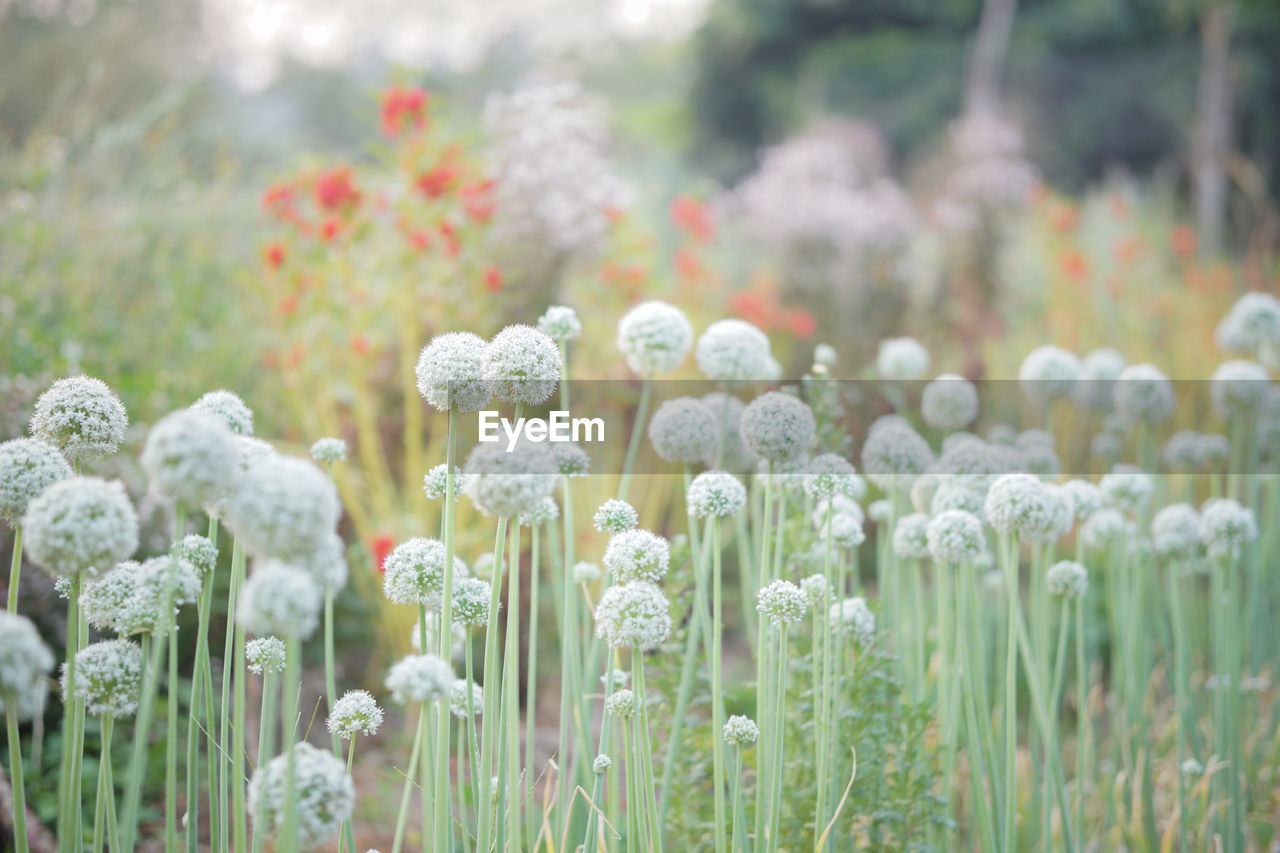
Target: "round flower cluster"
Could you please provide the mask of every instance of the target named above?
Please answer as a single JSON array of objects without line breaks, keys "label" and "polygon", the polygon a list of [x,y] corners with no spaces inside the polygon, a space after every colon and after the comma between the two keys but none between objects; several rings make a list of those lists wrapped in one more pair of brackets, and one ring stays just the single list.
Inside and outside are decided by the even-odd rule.
[{"label": "round flower cluster", "polygon": [[1084,566],[1077,562],[1066,560],[1056,563],[1048,569],[1046,580],[1047,591],[1053,596],[1072,598],[1084,595],[1087,590],[1088,582],[1088,573]]},{"label": "round flower cluster", "polygon": [[1085,480],[1079,479],[1072,479],[1062,485],[1063,492],[1070,502],[1075,519],[1083,521],[1106,505],[1106,496],[1098,486]]},{"label": "round flower cluster", "polygon": [[262,459],[243,473],[227,508],[226,522],[251,554],[261,557],[295,558],[314,552],[336,528],[340,513],[340,506],[334,486],[328,477],[311,462],[296,458],[272,455]]},{"label": "round flower cluster", "polygon": [[1214,470],[1228,462],[1231,456],[1231,443],[1225,436],[1218,434],[1202,434],[1197,437],[1194,450],[1194,457],[1196,469],[1204,471]]},{"label": "round flower cluster", "polygon": [[245,657],[249,671],[259,675],[278,674],[284,671],[286,664],[286,646],[282,640],[273,636],[268,636],[247,641],[245,645]]},{"label": "round flower cluster", "polygon": [[433,654],[418,654],[405,657],[392,666],[386,678],[386,685],[391,691],[395,701],[405,704],[412,702],[423,703],[448,700],[456,677],[449,662]]},{"label": "round flower cluster", "polygon": [[605,753],[600,753],[595,758],[592,765],[593,771],[595,775],[603,775],[613,764],[611,757]]},{"label": "round flower cluster", "polygon": [[825,453],[815,456],[809,463],[804,480],[804,488],[806,495],[815,500],[819,500],[838,496],[856,500],[862,499],[866,492],[866,483],[847,459],[835,453]]},{"label": "round flower cluster", "polygon": [[576,442],[556,442],[549,445],[549,450],[559,472],[563,477],[580,477],[585,476],[589,473],[590,457]]},{"label": "round flower cluster", "polygon": [[1243,294],[1219,324],[1215,336],[1222,349],[1259,352],[1274,349],[1280,344],[1280,299],[1271,293],[1250,291]]},{"label": "round flower cluster", "polygon": [[690,397],[680,397],[662,402],[649,422],[648,435],[658,456],[668,462],[691,463],[701,461],[706,454],[714,449],[719,431],[718,423],[714,415],[700,400]]},{"label": "round flower cluster", "polygon": [[768,392],[758,397],[745,407],[740,420],[739,428],[744,444],[757,458],[770,463],[782,463],[796,458],[805,452],[814,436],[816,427],[814,417],[810,407],[795,397],[781,392]]},{"label": "round flower cluster", "polygon": [[689,512],[696,517],[701,518],[712,517],[723,518],[735,515],[745,506],[747,495],[745,487],[735,476],[724,471],[710,470],[699,474],[692,482],[687,490],[686,501]]},{"label": "round flower cluster", "polygon": [[196,567],[188,561],[172,555],[164,555],[147,559],[137,568],[136,589],[128,602],[119,612],[117,628],[120,634],[156,632],[168,629],[181,606],[195,603],[200,595],[201,583]]},{"label": "round flower cluster", "polygon": [[1199,529],[1200,519],[1194,507],[1185,503],[1177,503],[1166,506],[1156,513],[1151,523],[1151,535],[1153,546],[1158,554],[1172,557],[1185,556],[1193,553],[1200,541]]},{"label": "round flower cluster", "polygon": [[1110,503],[1129,513],[1137,513],[1149,504],[1154,490],[1153,478],[1134,465],[1121,464],[1117,466],[1110,472],[1102,477],[1099,482],[1099,487]]},{"label": "round flower cluster", "polygon": [[1103,508],[1093,514],[1080,525],[1079,535],[1086,549],[1093,551],[1105,550],[1127,533],[1128,527],[1124,516],[1120,511],[1113,508]]},{"label": "round flower cluster", "polygon": [[893,533],[892,542],[895,554],[901,559],[921,559],[929,556],[927,530],[930,519],[925,513],[912,513],[897,519]]},{"label": "round flower cluster", "polygon": [[1258,537],[1258,528],[1253,511],[1231,499],[1212,499],[1202,507],[1200,515],[1200,537],[1210,557],[1236,559],[1242,547]]},{"label": "round flower cluster", "polygon": [[637,305],[621,318],[617,328],[616,345],[625,357],[632,371],[644,375],[668,372],[678,367],[684,360],[693,344],[693,329],[683,311],[669,304],[658,301],[647,301]]},{"label": "round flower cluster", "polygon": [[928,372],[930,365],[930,358],[927,350],[915,339],[908,337],[899,337],[880,340],[876,360],[876,367],[879,378],[887,380],[912,380],[921,378]]},{"label": "round flower cluster", "polygon": [[869,608],[864,598],[859,596],[843,600],[832,605],[829,611],[829,622],[833,628],[851,634],[858,643],[865,644],[873,637],[875,630],[875,616]]},{"label": "round flower cluster", "polygon": [[799,585],[811,607],[825,607],[834,595],[834,589],[832,585],[822,573],[814,573],[803,578]]},{"label": "round flower cluster", "polygon": [[415,367],[418,391],[430,406],[440,411],[448,411],[451,405],[460,413],[464,414],[478,411],[490,401],[493,389],[484,379],[483,367],[486,343],[481,337],[469,332],[452,332],[434,337],[422,350]]},{"label": "round flower cluster", "polygon": [[1255,411],[1265,396],[1270,383],[1270,376],[1263,366],[1253,361],[1237,359],[1226,361],[1217,368],[1211,380],[1210,389],[1212,403],[1215,410],[1221,417],[1248,416]]},{"label": "round flower cluster", "polygon": [[1015,533],[1031,541],[1037,541],[1053,530],[1058,520],[1053,498],[1040,480],[1031,474],[1021,473],[1012,473],[1001,476],[992,483],[984,503],[985,516],[997,531],[1008,534]]},{"label": "round flower cluster", "polygon": [[629,719],[641,710],[641,699],[630,689],[623,688],[615,691],[605,700],[605,708],[606,712],[621,719]]},{"label": "round flower cluster", "polygon": [[347,460],[347,444],[343,439],[335,437],[323,437],[314,442],[310,448],[311,457],[317,462],[331,464]]},{"label": "round flower cluster", "polygon": [[0,443],[0,518],[12,524],[17,524],[25,513],[30,503],[51,485],[73,475],[73,469],[56,447],[38,438],[19,438]]},{"label": "round flower cluster", "polygon": [[802,620],[808,612],[809,602],[803,590],[794,583],[780,579],[771,582],[757,593],[756,611],[766,616],[775,626],[785,627]]},{"label": "round flower cluster", "polygon": [[464,678],[456,678],[451,688],[449,700],[450,712],[455,718],[465,719],[482,713],[483,697],[483,688],[475,683]]},{"label": "round flower cluster", "polygon": [[456,625],[485,626],[488,621],[488,607],[493,588],[488,581],[474,577],[463,577],[455,581],[452,602],[452,616]]},{"label": "round flower cluster", "polygon": [[173,555],[191,564],[195,568],[198,578],[203,579],[216,568],[218,553],[216,546],[207,537],[197,534],[189,534],[174,544]]},{"label": "round flower cluster", "polygon": [[76,376],[58,380],[37,399],[29,427],[31,434],[57,447],[71,460],[92,460],[114,453],[123,439],[129,421],[124,406],[107,385],[100,380],[85,376]]},{"label": "round flower cluster", "polygon": [[1116,349],[1102,348],[1090,352],[1083,358],[1075,397],[1078,403],[1088,409],[1105,412],[1111,410],[1114,404],[1114,386],[1126,364],[1125,357]]},{"label": "round flower cluster", "polygon": [[1126,367],[1117,378],[1114,389],[1114,403],[1116,412],[1124,422],[1131,424],[1144,423],[1153,424],[1163,422],[1173,413],[1175,406],[1175,394],[1172,384],[1166,375],[1155,366],[1148,364],[1138,364]]},{"label": "round flower cluster", "polygon": [[976,490],[947,478],[937,488],[930,503],[929,513],[935,516],[948,510],[959,510],[972,514],[980,520],[985,519],[984,496]]},{"label": "round flower cluster", "polygon": [[[442,498],[448,489],[448,471],[446,463],[440,463],[429,470],[424,477],[424,492],[428,499],[434,500]],[[455,465],[453,481],[453,496],[455,500],[461,495],[462,483],[462,471]]]},{"label": "round flower cluster", "polygon": [[738,473],[745,472],[755,467],[756,460],[743,443],[740,432],[740,420],[746,404],[730,394],[716,391],[703,396],[700,401],[711,411],[716,421],[718,438],[716,443],[702,459],[708,468],[720,468]]},{"label": "round flower cluster", "polygon": [[523,527],[531,527],[552,522],[559,518],[560,514],[559,506],[553,497],[545,497],[530,509],[520,514],[518,518],[519,524]]},{"label": "round flower cluster", "polygon": [[928,383],[922,391],[921,402],[921,414],[926,423],[935,428],[950,432],[962,429],[975,420],[978,414],[979,402],[977,390],[972,382],[957,375],[943,374]]},{"label": "round flower cluster", "polygon": [[928,472],[916,478],[912,484],[909,493],[912,507],[916,512],[930,513],[933,498],[942,482],[941,477],[935,473]]},{"label": "round flower cluster", "polygon": [[349,690],[333,703],[327,722],[329,732],[343,739],[350,739],[357,734],[375,735],[383,722],[384,712],[371,694],[364,690]]},{"label": "round flower cluster", "polygon": [[12,709],[19,720],[29,720],[43,711],[46,694],[46,677],[55,665],[54,656],[41,638],[33,623],[25,617],[15,613],[0,612],[0,716]]},{"label": "round flower cluster", "polygon": [[933,454],[927,442],[907,424],[890,422],[879,426],[873,425],[863,445],[861,455],[862,467],[869,479],[884,491],[891,491],[908,489],[916,477],[926,471],[933,461]]},{"label": "round flower cluster", "polygon": [[313,580],[305,571],[276,560],[267,560],[257,565],[249,577],[242,591],[237,616],[242,621],[247,632],[258,635],[277,635],[301,640],[309,637],[317,627],[322,601],[320,592]]},{"label": "round flower cluster", "polygon": [[1198,467],[1197,444],[1201,434],[1195,430],[1181,430],[1174,433],[1166,442],[1162,450],[1162,456],[1165,463],[1171,473],[1191,472]]},{"label": "round flower cluster", "polygon": [[840,548],[856,548],[864,542],[866,537],[861,520],[858,516],[848,513],[835,513],[831,517],[829,526],[824,526],[823,531],[829,528],[830,538],[830,544]]},{"label": "round flower cluster", "polygon": [[772,359],[769,340],[757,327],[745,321],[736,319],[726,319],[713,322],[698,339],[695,351],[695,358],[699,368],[710,380],[724,381],[760,379],[768,376]]},{"label": "round flower cluster", "polygon": [[1046,345],[1032,350],[1025,358],[1019,368],[1019,382],[1025,394],[1034,401],[1044,403],[1056,398],[1066,398],[1074,395],[1082,367],[1080,359],[1073,353],[1056,346]]},{"label": "round flower cluster", "polygon": [[237,394],[228,390],[222,389],[207,392],[191,405],[191,409],[208,413],[220,418],[235,435],[252,436],[254,432],[254,413]]},{"label": "round flower cluster", "polygon": [[317,748],[304,741],[293,746],[292,757],[283,753],[258,769],[251,779],[248,790],[248,805],[255,831],[267,837],[276,837],[285,825],[290,773],[292,767],[293,781],[294,825],[297,831],[297,849],[312,850],[337,833],[343,822],[349,820],[352,814],[355,796],[354,785],[342,761],[331,753]]},{"label": "round flower cluster", "polygon": [[92,477],[73,476],[55,482],[30,502],[21,524],[24,531],[26,551],[34,562],[56,577],[71,577],[94,568],[104,569],[129,557],[138,547],[138,519],[121,483]]},{"label": "round flower cluster", "polygon": [[928,550],[938,564],[959,565],[972,561],[984,552],[986,544],[981,520],[969,513],[961,510],[946,510],[930,520],[927,527]]},{"label": "round flower cluster", "polygon": [[[399,544],[387,556],[383,564],[383,592],[387,599],[398,604],[419,604],[434,608],[439,605],[445,579],[446,551],[444,543],[434,539],[416,537]],[[465,563],[455,555],[453,569],[455,578],[466,576]]]},{"label": "round flower cluster", "polygon": [[630,504],[623,500],[612,498],[600,505],[593,517],[594,526],[598,531],[615,533],[633,529],[638,525],[638,513]]},{"label": "round flower cluster", "polygon": [[649,531],[637,529],[617,533],[610,538],[603,557],[604,566],[613,576],[615,582],[625,584],[635,581],[645,581],[655,583],[665,576],[669,568],[670,548],[666,539]]},{"label": "round flower cluster", "polygon": [[91,579],[81,587],[79,602],[80,607],[90,625],[102,631],[110,630],[123,635],[132,634],[130,612],[134,607],[134,596],[138,589],[140,564],[133,561],[124,561]]},{"label": "round flower cluster", "polygon": [[603,577],[603,572],[598,565],[585,561],[579,561],[574,564],[571,574],[574,584],[589,584],[599,580]]},{"label": "round flower cluster", "polygon": [[170,413],[153,426],[148,435],[141,459],[142,466],[148,473],[152,488],[159,494],[173,499],[189,507],[202,507],[216,504],[229,494],[239,473],[239,456],[233,433],[220,418],[207,412],[185,409]]},{"label": "round flower cluster", "polygon": [[345,544],[339,535],[334,530],[324,537],[315,550],[308,554],[301,555],[293,562],[297,567],[307,571],[325,595],[333,594],[345,588],[349,577]]},{"label": "round flower cluster", "polygon": [[89,644],[75,655],[76,673],[74,692],[76,698],[84,701],[86,713],[96,716],[127,717],[136,713],[141,688],[143,660],[140,646],[128,640],[116,639]]},{"label": "round flower cluster", "polygon": [[748,746],[753,744],[758,740],[759,730],[755,722],[743,715],[731,715],[723,725],[723,735],[726,743],[735,746]]},{"label": "round flower cluster", "polygon": [[579,337],[582,331],[582,325],[574,309],[567,306],[550,306],[539,319],[537,323],[537,329],[557,342],[567,341]]},{"label": "round flower cluster", "polygon": [[670,635],[672,624],[669,601],[660,588],[650,582],[638,581],[610,587],[602,596],[595,610],[596,635],[605,640],[610,647],[630,648],[642,651],[650,651],[660,646]]},{"label": "round flower cluster", "polygon": [[500,443],[481,443],[476,445],[470,453],[464,468],[463,491],[481,512],[487,515],[512,518],[534,507],[553,490],[559,471],[546,445],[521,440],[510,453]]},{"label": "round flower cluster", "polygon": [[482,357],[483,379],[488,383],[493,394],[504,401],[515,404],[539,405],[547,400],[555,390],[561,378],[563,363],[558,344],[547,335],[530,326],[518,324],[506,327],[485,346]]}]

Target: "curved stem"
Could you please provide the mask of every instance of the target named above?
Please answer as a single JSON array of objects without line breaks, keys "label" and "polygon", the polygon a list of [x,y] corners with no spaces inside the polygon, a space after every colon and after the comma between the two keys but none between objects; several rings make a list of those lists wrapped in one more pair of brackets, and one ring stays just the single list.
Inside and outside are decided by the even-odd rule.
[{"label": "curved stem", "polygon": [[651,374],[644,378],[641,393],[627,448],[617,494],[619,499],[626,500],[629,485],[641,435],[643,433],[652,391],[653,378]]}]

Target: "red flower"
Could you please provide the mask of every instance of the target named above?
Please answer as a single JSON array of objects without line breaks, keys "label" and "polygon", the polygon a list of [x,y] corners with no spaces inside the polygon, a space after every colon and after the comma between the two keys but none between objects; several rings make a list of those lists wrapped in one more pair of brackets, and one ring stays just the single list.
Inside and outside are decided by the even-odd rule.
[{"label": "red flower", "polygon": [[369,346],[367,338],[363,335],[357,335],[351,339],[351,347],[354,353],[358,355],[363,355],[368,352]]},{"label": "red flower", "polygon": [[484,283],[487,290],[492,293],[496,293],[502,290],[504,282],[501,271],[493,267],[489,267],[484,274]]},{"label": "red flower", "polygon": [[812,313],[804,309],[795,309],[787,313],[786,324],[790,331],[799,338],[807,339],[813,336],[817,329],[817,322]]},{"label": "red flower", "polygon": [[322,240],[326,242],[332,242],[340,235],[342,224],[340,220],[331,217],[322,223],[320,234]]},{"label": "red flower", "polygon": [[353,183],[350,167],[339,167],[328,172],[324,172],[316,177],[313,190],[316,203],[322,208],[330,211],[355,205],[359,203],[361,195]]},{"label": "red flower", "polygon": [[1174,252],[1180,257],[1185,258],[1194,254],[1197,248],[1197,235],[1194,229],[1188,226],[1182,225],[1174,228],[1171,235],[1171,246]]},{"label": "red flower", "polygon": [[693,251],[687,248],[683,248],[677,251],[675,258],[675,263],[677,270],[681,277],[691,282],[701,279],[704,273],[704,267],[698,255]]},{"label": "red flower", "polygon": [[271,243],[263,250],[264,259],[268,266],[273,269],[277,269],[281,267],[285,260],[285,251],[282,245],[278,243]]},{"label": "red flower", "polygon": [[419,190],[429,199],[439,199],[452,189],[457,181],[457,168],[447,164],[440,164],[420,176],[417,180],[416,184]]},{"label": "red flower", "polygon": [[295,188],[286,184],[271,184],[263,193],[261,200],[262,206],[269,211],[278,214],[285,208],[291,205]]},{"label": "red flower", "polygon": [[374,564],[378,571],[384,571],[384,564],[386,559],[395,546],[395,540],[390,534],[380,533],[374,536],[370,543],[370,549],[372,553]]},{"label": "red flower", "polygon": [[714,224],[708,206],[687,195],[676,196],[670,207],[670,216],[675,224],[699,242],[708,242],[714,238]]},{"label": "red flower", "polygon": [[420,128],[425,126],[426,120],[425,114],[429,99],[427,93],[419,89],[403,89],[394,85],[383,94],[380,108],[382,128],[385,135],[392,137],[397,136],[408,124]]},{"label": "red flower", "polygon": [[776,314],[776,309],[771,300],[756,292],[748,290],[735,292],[729,298],[731,310],[745,320],[765,330],[769,329]]},{"label": "red flower", "polygon": [[449,257],[455,257],[460,253],[461,245],[455,229],[452,224],[446,221],[443,221],[439,224],[438,229],[446,244],[446,251]]},{"label": "red flower", "polygon": [[420,229],[412,231],[409,235],[410,242],[415,249],[419,251],[425,251],[431,244],[432,238],[429,232]]},{"label": "red flower", "polygon": [[1062,270],[1067,277],[1073,279],[1080,279],[1085,277],[1088,272],[1088,265],[1086,259],[1080,252],[1073,251],[1066,254],[1062,261]]},{"label": "red flower", "polygon": [[487,180],[475,185],[465,186],[459,191],[462,197],[463,205],[467,215],[478,222],[486,222],[492,218],[496,205],[492,195],[496,183],[491,180]]}]

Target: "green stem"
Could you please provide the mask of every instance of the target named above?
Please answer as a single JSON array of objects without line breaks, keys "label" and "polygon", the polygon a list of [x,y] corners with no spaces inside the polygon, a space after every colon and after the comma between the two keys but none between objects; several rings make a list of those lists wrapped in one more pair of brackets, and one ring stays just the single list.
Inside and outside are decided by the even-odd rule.
[{"label": "green stem", "polygon": [[[354,840],[348,838],[351,834],[350,819],[343,819],[340,829],[340,842],[339,853],[345,853],[349,843],[354,853]],[[353,732],[350,738],[347,757],[346,768],[346,772],[350,777],[353,766],[356,738]]]},{"label": "green stem", "polygon": [[[187,849],[196,850],[199,821],[199,765],[200,707],[204,700],[204,689],[209,666],[207,636],[214,573],[211,569],[203,579],[201,592],[197,601],[198,615],[197,643],[188,695],[189,701],[186,735],[186,799],[189,813],[186,830]],[[211,812],[210,823],[212,836],[217,836],[217,815]],[[212,772],[214,753],[210,750],[210,791],[215,789]],[[214,724],[210,718],[206,723],[206,732]]]},{"label": "green stem", "polygon": [[1078,708],[1076,772],[1077,853],[1081,853],[1085,848],[1085,803],[1087,775],[1086,770],[1086,755],[1089,725],[1088,702],[1088,690],[1089,674],[1087,666],[1084,630],[1083,607],[1083,596],[1076,596],[1074,610],[1076,641],[1077,704]]},{"label": "green stem", "polygon": [[97,853],[102,850],[105,830],[106,812],[115,808],[109,802],[112,798],[110,791],[110,771],[112,730],[113,720],[112,715],[108,714],[100,719],[100,751],[99,770],[91,851]]},{"label": "green stem", "polygon": [[620,500],[626,500],[631,476],[639,445],[641,435],[644,431],[652,390],[653,378],[651,374],[644,378],[640,397],[627,448],[622,472],[617,494]]},{"label": "green stem", "polygon": [[652,760],[652,748],[649,732],[648,703],[642,651],[633,648],[631,658],[635,690],[639,700],[639,708],[634,718],[637,726],[637,740],[636,749],[640,753],[641,793],[644,799],[643,808],[651,830],[651,835],[648,849],[662,853],[664,848],[663,825],[658,818],[659,813],[657,808]]},{"label": "green stem", "polygon": [[11,568],[7,593],[7,612],[16,614],[17,610],[23,548],[23,531],[21,525],[14,527],[14,538],[11,563]]},{"label": "green stem", "polygon": [[301,683],[300,639],[295,635],[286,638],[286,672],[283,684],[282,747],[282,755],[286,756],[286,776],[284,808],[284,817],[277,847],[285,851],[298,850],[297,784],[295,764],[296,760],[294,746],[297,741],[298,693]]},{"label": "green stem", "polygon": [[[722,677],[723,602],[722,595],[722,566],[719,519],[714,517],[708,521],[711,528],[712,571],[712,660],[711,667],[712,685],[711,690],[713,717],[712,722],[714,803],[716,852],[724,853],[726,840],[724,788],[725,780],[723,729],[724,713]],[[674,741],[669,751],[675,752]]]},{"label": "green stem", "polygon": [[[454,555],[455,551],[454,532],[454,480],[457,408],[451,404],[449,409],[446,448],[446,487],[443,501],[445,560],[444,578],[438,626],[438,646],[440,656],[447,661],[452,660],[452,598],[454,586]],[[442,704],[437,715],[435,784],[434,839],[436,850],[449,850],[452,845],[452,822],[450,818],[449,784],[450,718],[446,703]]]},{"label": "green stem", "polygon": [[1186,696],[1186,672],[1187,666],[1184,615],[1179,588],[1181,584],[1180,566],[1176,565],[1170,571],[1169,580],[1172,611],[1172,624],[1175,643],[1175,664],[1174,689],[1176,712],[1176,750],[1179,810],[1178,815],[1178,852],[1187,851],[1187,805],[1185,775],[1182,771],[1182,765],[1186,758],[1186,730],[1185,719],[1188,711]]},{"label": "green stem", "polygon": [[1017,538],[1008,534],[1001,534],[1001,552],[1008,601],[1004,693],[1004,713],[1005,769],[1003,815],[1003,852],[1010,853],[1016,849],[1014,836],[1017,780],[1016,752],[1017,746],[1017,667],[1017,647],[1016,626],[1018,602],[1017,556]]},{"label": "green stem", "polygon": [[494,774],[496,720],[501,692],[497,659],[498,615],[500,603],[504,544],[508,519],[498,518],[495,535],[493,573],[486,631],[484,663],[484,706],[482,714],[481,759],[479,768],[481,793],[478,838],[478,850],[488,852],[493,835],[494,805],[488,789],[490,779]]},{"label": "green stem", "polygon": [[[526,660],[526,687],[525,765],[529,770],[531,787],[538,776],[535,763],[534,746],[535,725],[537,718],[537,675],[539,612],[540,533],[541,525],[536,523],[531,528],[531,559],[529,636]],[[537,830],[536,821],[530,820],[526,835],[526,842],[531,850],[534,846],[534,836]],[[569,773],[567,766],[562,772]]]},{"label": "green stem", "polygon": [[422,750],[428,709],[423,703],[419,708],[419,719],[415,727],[415,735],[408,763],[403,772],[405,779],[395,827],[392,853],[400,853],[403,843],[416,770]]},{"label": "green stem", "polygon": [[987,763],[984,759],[984,747],[978,711],[977,670],[974,658],[968,647],[971,621],[969,615],[972,605],[973,576],[972,565],[968,564],[964,569],[958,588],[958,610],[956,624],[957,647],[963,664],[967,742],[969,756],[974,768],[970,774],[973,793],[973,802],[978,814],[978,823],[981,830],[984,849],[997,851],[995,822],[991,810],[992,801],[998,788],[994,783],[995,766],[990,768],[993,775],[992,794],[991,798],[983,788],[983,783],[986,776]]},{"label": "green stem", "polygon": [[[232,772],[225,775],[230,777],[234,834],[233,853],[245,853],[248,837],[246,799],[246,774],[245,731],[246,705],[245,631],[242,622],[236,617],[234,609],[228,613],[229,632],[233,628],[231,654],[232,664],[228,673],[224,656],[224,698],[228,679],[234,679],[232,710],[234,715],[231,756]],[[245,553],[238,539],[233,543],[231,591],[229,595],[229,606],[234,606],[245,579]],[[227,715],[224,710],[222,723],[224,751],[226,742],[225,732]]]},{"label": "green stem", "polygon": [[13,820],[14,836],[16,853],[29,853],[29,844],[26,823],[26,802],[24,776],[21,753],[21,744],[16,710],[11,704],[6,710],[6,715],[10,776],[12,782],[14,809]]},{"label": "green stem", "polygon": [[502,688],[506,718],[505,728],[508,769],[507,835],[513,850],[518,853],[522,845],[521,818],[521,805],[524,799],[523,776],[520,758],[519,656],[520,610],[520,528],[517,521],[512,530],[512,546],[509,550],[508,587],[508,600],[502,680]]},{"label": "green stem", "polygon": [[[735,749],[736,771],[733,783],[733,806],[732,829],[730,848],[733,853],[737,853],[739,848],[740,826],[744,819],[742,812],[741,789],[742,765],[742,749],[740,745]],[[722,739],[723,732],[718,732],[713,735]]]},{"label": "green stem", "polygon": [[774,737],[773,749],[772,776],[773,791],[771,797],[771,804],[769,826],[769,850],[775,853],[778,849],[781,814],[781,801],[785,732],[785,709],[788,631],[786,624],[780,627],[779,651],[777,671],[778,681],[775,687],[776,701],[772,728]]},{"label": "green stem", "polygon": [[177,763],[178,741],[178,647],[176,619],[170,626],[168,632],[168,675],[166,700],[165,789],[165,834],[167,850],[178,850],[177,813]]}]

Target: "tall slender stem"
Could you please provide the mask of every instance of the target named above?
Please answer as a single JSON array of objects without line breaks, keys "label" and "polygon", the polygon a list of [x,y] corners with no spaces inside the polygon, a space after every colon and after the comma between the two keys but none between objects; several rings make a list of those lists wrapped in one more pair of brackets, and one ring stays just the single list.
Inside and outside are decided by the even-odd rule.
[{"label": "tall slender stem", "polygon": [[[233,853],[245,853],[248,839],[246,797],[245,719],[246,713],[245,631],[242,623],[231,609],[228,616],[229,632],[232,636],[231,663],[229,671],[224,656],[224,697],[227,679],[234,679],[232,708],[234,716],[231,755],[232,771],[229,775],[231,787],[233,821]],[[237,539],[232,546],[232,591],[229,595],[229,604],[234,605],[245,579],[245,552]],[[224,710],[222,730],[225,734],[225,722],[226,714]],[[226,736],[221,739],[225,750]]]},{"label": "tall slender stem", "polygon": [[1016,752],[1017,748],[1017,645],[1016,626],[1018,602],[1017,553],[1017,539],[1006,534],[1001,534],[1001,552],[1008,604],[1006,632],[1006,648],[1004,694],[1004,733],[1005,759],[1003,821],[1003,850],[1007,853],[1016,849],[1014,837],[1017,782]]},{"label": "tall slender stem", "polygon": [[23,548],[23,532],[21,526],[15,526],[14,531],[14,538],[11,562],[11,567],[7,595],[7,612],[12,613],[17,612]]},{"label": "tall slender stem", "polygon": [[[444,578],[439,622],[438,647],[440,656],[445,660],[451,660],[452,632],[452,599],[454,584],[454,478],[457,412],[456,406],[450,405],[446,449],[446,487],[443,501],[445,560]],[[447,850],[451,848],[452,830],[449,796],[450,716],[445,702],[437,713],[434,828],[436,850]]]},{"label": "tall slender stem", "polygon": [[106,714],[100,719],[100,750],[99,771],[91,852],[98,853],[102,849],[106,827],[106,814],[108,810],[114,810],[113,798],[110,791],[111,785],[110,779],[111,747],[113,719],[112,715]]},{"label": "tall slender stem", "polygon": [[300,641],[297,635],[286,637],[286,672],[283,684],[282,745],[282,753],[286,758],[286,774],[284,814],[278,845],[283,851],[296,850],[298,846],[298,837],[296,759],[294,747],[297,741],[298,695],[301,683]]},{"label": "tall slender stem", "polygon": [[[724,853],[726,841],[725,832],[725,778],[723,728],[724,722],[724,710],[721,666],[722,662],[723,611],[722,588],[722,574],[719,518],[713,517],[708,521],[711,529],[712,571],[712,655],[711,674],[713,767],[715,835],[717,853]],[[674,752],[674,744],[670,747]]]},{"label": "tall slender stem", "polygon": [[11,703],[6,709],[6,717],[10,775],[13,791],[13,827],[16,853],[29,853],[29,844],[26,823],[26,802],[24,776],[21,753],[21,744],[16,709]]},{"label": "tall slender stem", "polygon": [[487,789],[490,779],[494,774],[496,720],[501,692],[497,657],[498,613],[500,604],[504,545],[508,519],[504,517],[498,519],[496,527],[491,592],[486,629],[484,665],[484,706],[482,717],[480,776],[481,790],[478,838],[478,850],[489,851],[494,829],[494,802]]},{"label": "tall slender stem", "polygon": [[653,378],[651,373],[644,378],[642,389],[626,452],[624,463],[618,489],[618,499],[626,500],[629,485],[641,435],[643,433],[652,391]]}]

